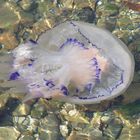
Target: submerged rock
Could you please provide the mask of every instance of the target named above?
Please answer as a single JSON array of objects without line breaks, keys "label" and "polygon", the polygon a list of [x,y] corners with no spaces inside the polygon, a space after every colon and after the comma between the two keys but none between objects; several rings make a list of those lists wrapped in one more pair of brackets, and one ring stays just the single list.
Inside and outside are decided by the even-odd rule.
[{"label": "submerged rock", "polygon": [[0,140],[6,140],[10,139],[11,140],[15,140],[19,137],[20,133],[21,132],[17,131],[14,127],[0,127]]}]

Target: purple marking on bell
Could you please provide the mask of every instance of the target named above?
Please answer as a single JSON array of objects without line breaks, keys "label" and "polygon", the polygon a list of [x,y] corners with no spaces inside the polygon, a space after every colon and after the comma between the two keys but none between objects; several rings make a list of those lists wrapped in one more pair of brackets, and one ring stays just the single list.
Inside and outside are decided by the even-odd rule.
[{"label": "purple marking on bell", "polygon": [[105,95],[98,95],[98,97],[103,97]]},{"label": "purple marking on bell", "polygon": [[100,78],[96,78],[96,83],[100,84],[98,83],[100,83]]},{"label": "purple marking on bell", "polygon": [[33,65],[33,63],[35,60],[34,59],[30,59],[31,63],[28,64],[29,67]]},{"label": "purple marking on bell", "polygon": [[48,101],[52,100],[52,97],[48,98],[44,98]]},{"label": "purple marking on bell", "polygon": [[91,43],[89,39],[83,34],[81,32],[79,28],[78,31],[89,43]]},{"label": "purple marking on bell", "polygon": [[99,78],[100,72],[101,71],[97,68],[99,67],[96,67],[96,77]]},{"label": "purple marking on bell", "polygon": [[61,50],[64,46],[65,46],[69,44],[72,44],[80,47],[84,49],[89,49],[85,47],[84,43],[82,43],[75,38],[67,38],[67,42],[66,40],[60,47]]},{"label": "purple marking on bell", "polygon": [[86,85],[85,88],[90,91],[92,90],[93,86],[93,85],[94,84],[90,83]]},{"label": "purple marking on bell", "polygon": [[34,62],[35,60],[34,59],[30,59],[30,61]]},{"label": "purple marking on bell", "polygon": [[71,20],[70,22],[71,24],[76,27],[76,26]]},{"label": "purple marking on bell", "polygon": [[29,41],[33,44],[35,44],[36,46],[37,42],[31,39]]},{"label": "purple marking on bell", "polygon": [[29,86],[36,86],[36,84],[32,84]]},{"label": "purple marking on bell", "polygon": [[50,88],[54,87],[56,85],[50,80],[44,80],[47,82],[44,84]]},{"label": "purple marking on bell", "polygon": [[110,93],[112,93],[113,90],[117,88],[117,87],[123,83],[123,71],[122,71],[120,79],[116,84],[108,88],[107,91]]},{"label": "purple marking on bell", "polygon": [[123,77],[124,71],[122,71],[121,76],[121,80],[123,84]]},{"label": "purple marking on bell", "polygon": [[62,85],[60,90],[64,93],[63,94],[67,96],[68,94],[68,90],[66,86]]},{"label": "purple marking on bell", "polygon": [[94,56],[91,60],[93,60],[91,61],[95,63],[91,64],[95,67],[95,75],[92,76],[95,76],[95,79],[98,84],[100,82],[100,78],[101,70],[99,67],[97,60]]},{"label": "purple marking on bell", "polygon": [[81,36],[82,36],[86,39],[88,43],[91,43],[94,48],[101,49],[99,48],[88,39],[80,30],[76,24],[74,24],[71,20],[70,24],[75,27],[76,27]]},{"label": "purple marking on bell", "polygon": [[89,97],[79,97],[78,95],[78,98],[84,100],[88,99],[92,99],[101,97],[106,96],[102,94],[102,95],[95,96]]},{"label": "purple marking on bell", "polygon": [[78,87],[77,89],[76,87],[76,93],[80,92],[79,91]]},{"label": "purple marking on bell", "polygon": [[97,61],[97,60],[94,56],[91,60],[93,61],[91,62],[95,62],[92,64],[96,65],[98,64]]},{"label": "purple marking on bell", "polygon": [[83,99],[84,100],[88,98],[86,97],[79,97],[79,99]]},{"label": "purple marking on bell", "polygon": [[29,67],[33,65],[34,64],[28,64]]},{"label": "purple marking on bell", "polygon": [[18,71],[11,73],[9,80],[14,80],[19,79],[17,78],[21,75],[17,72]]},{"label": "purple marking on bell", "polygon": [[49,81],[45,79],[45,78],[42,80],[47,81]]}]

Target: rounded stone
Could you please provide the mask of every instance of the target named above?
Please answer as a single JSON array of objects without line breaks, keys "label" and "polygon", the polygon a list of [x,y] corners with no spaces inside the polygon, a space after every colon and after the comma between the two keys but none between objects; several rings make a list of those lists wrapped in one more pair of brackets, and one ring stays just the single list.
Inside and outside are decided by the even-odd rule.
[{"label": "rounded stone", "polygon": [[0,140],[9,140],[7,139],[11,140],[15,140],[19,137],[20,133],[21,132],[17,131],[14,127],[0,127]]}]

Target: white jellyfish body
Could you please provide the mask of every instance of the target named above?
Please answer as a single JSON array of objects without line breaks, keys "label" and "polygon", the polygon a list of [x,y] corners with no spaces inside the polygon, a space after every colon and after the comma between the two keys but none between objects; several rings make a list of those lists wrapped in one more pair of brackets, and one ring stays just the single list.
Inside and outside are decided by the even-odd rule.
[{"label": "white jellyfish body", "polygon": [[134,62],[133,57],[125,45],[119,40],[110,33],[91,24],[79,22],[71,21],[63,23],[48,31],[41,35],[36,43],[30,42],[20,45],[13,51],[14,61],[13,67],[14,71],[10,76],[10,80],[14,80],[18,79],[26,83],[29,91],[24,100],[27,101],[33,98],[37,98],[41,97],[49,99],[50,98],[56,99],[67,102],[79,104],[86,104],[97,103],[101,101],[113,98],[124,92],[132,81],[134,70]]}]

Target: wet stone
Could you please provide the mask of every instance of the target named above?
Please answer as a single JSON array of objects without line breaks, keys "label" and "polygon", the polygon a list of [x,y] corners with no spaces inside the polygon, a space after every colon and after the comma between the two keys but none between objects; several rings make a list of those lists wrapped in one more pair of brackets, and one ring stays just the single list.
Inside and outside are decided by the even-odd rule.
[{"label": "wet stone", "polygon": [[28,135],[23,136],[25,135],[20,135],[22,136],[18,139],[21,140],[34,140],[36,139],[32,136]]},{"label": "wet stone", "polygon": [[58,140],[59,137],[61,140],[61,136],[60,134],[58,121],[56,115],[52,113],[49,113],[47,116],[42,119],[40,119],[38,129],[39,138],[42,140],[47,140],[45,139],[50,140]]},{"label": "wet stone", "polygon": [[[123,96],[124,96],[123,102],[121,103],[126,104],[132,103],[140,99],[140,93],[139,95],[140,88],[140,84],[137,80],[137,82],[132,83],[126,91]],[[130,111],[132,111],[131,109]]]},{"label": "wet stone", "polygon": [[93,9],[90,7],[83,7],[81,10],[77,11],[76,10],[77,16],[79,19],[79,20],[91,23],[95,22],[96,18],[94,9]]},{"label": "wet stone", "polygon": [[3,48],[6,50],[10,50],[14,48],[18,45],[18,42],[15,36],[12,32],[3,32],[5,33],[0,34],[0,41],[1,45],[0,43],[2,49]]},{"label": "wet stone", "polygon": [[[139,39],[140,35],[138,36],[137,36],[135,40],[132,40],[134,41],[130,43],[128,47],[132,52],[139,52],[140,50],[140,40]],[[138,59],[139,61],[140,59],[140,58]]]},{"label": "wet stone", "polygon": [[61,0],[60,3],[63,7],[68,8],[73,8],[74,4],[73,0],[69,0],[65,1],[66,0]]},{"label": "wet stone", "polygon": [[117,21],[117,27],[118,25],[121,29],[126,30],[134,30],[139,28],[139,21],[140,17],[139,13],[132,11],[129,9],[123,9],[119,14],[120,19],[119,17]]},{"label": "wet stone", "polygon": [[22,36],[22,38],[24,41],[28,39],[30,35],[30,32],[26,31],[25,31]]},{"label": "wet stone", "polygon": [[89,139],[90,140],[108,140],[104,135],[103,137],[102,131],[101,131],[98,129],[94,129],[88,134],[90,134]]},{"label": "wet stone", "polygon": [[130,21],[132,20],[128,17],[123,16],[125,17],[121,18],[120,17],[117,21],[117,26],[121,27],[120,28],[125,30],[126,28],[130,30],[134,29],[134,27],[132,23],[134,21]]},{"label": "wet stone", "polygon": [[14,127],[0,127],[0,140],[15,140],[19,137],[20,133],[21,132],[17,131]]},{"label": "wet stone", "polygon": [[34,105],[31,111],[31,117],[41,119],[39,118],[44,118],[47,114],[47,109],[44,103],[43,105],[42,102],[40,100],[35,104]]},{"label": "wet stone", "polygon": [[3,29],[7,28],[7,29],[14,25],[16,25],[19,19],[17,15],[15,14],[13,9],[11,9],[9,4],[7,3],[3,3],[5,2],[1,3],[0,2],[1,7],[0,5],[0,28],[5,28]]},{"label": "wet stone", "polygon": [[90,130],[85,132],[85,130],[81,131],[73,130],[67,138],[67,140],[108,140],[106,138],[102,136],[102,132],[96,129],[89,129],[91,128],[87,129]]},{"label": "wet stone", "polygon": [[[140,78],[139,72],[140,68],[140,40],[139,39],[140,38],[136,39],[131,43],[130,43],[128,47],[132,52],[134,56],[135,62],[135,70],[137,73],[137,77],[134,77],[134,82],[135,80],[135,78]],[[140,37],[140,36],[139,35],[139,37]]]},{"label": "wet stone", "polygon": [[[140,69],[140,51],[136,51],[138,52],[134,52],[135,64],[135,70],[137,73]],[[139,73],[138,72],[138,74],[139,74]]]},{"label": "wet stone", "polygon": [[68,126],[66,125],[62,125],[58,126],[60,127],[60,132],[64,138],[65,137],[68,136],[68,131],[69,133]]},{"label": "wet stone", "polygon": [[100,27],[106,28],[108,30],[112,32],[115,28],[116,24],[116,17],[106,17],[108,18],[103,18],[99,19],[97,25]]},{"label": "wet stone", "polygon": [[97,14],[98,16],[102,15],[102,17],[111,16],[115,16],[119,14],[119,9],[118,5],[111,3],[101,3],[97,8]]},{"label": "wet stone", "polygon": [[0,33],[1,35],[4,31],[4,29],[2,28],[0,28]]},{"label": "wet stone", "polygon": [[88,1],[90,0],[82,0],[78,1],[80,0],[76,0],[72,1],[74,0],[70,0],[64,1],[66,0],[61,0],[61,1],[60,5],[61,3],[64,7],[65,8],[73,8],[82,9],[80,8],[91,6],[89,7],[94,7],[95,3],[95,1],[93,0]]},{"label": "wet stone", "polygon": [[19,1],[18,3],[21,8],[25,11],[30,12],[32,12],[37,9],[38,5],[36,1],[28,0],[21,0],[23,1]]},{"label": "wet stone", "polygon": [[31,106],[30,106],[26,104],[21,104],[14,110],[13,115],[14,116],[24,116],[29,114],[30,112]]},{"label": "wet stone", "polygon": [[134,140],[139,140],[140,136],[139,130],[140,132],[140,126],[137,126],[133,125],[135,126],[131,127],[126,126],[124,127],[118,140],[129,140],[127,139]]},{"label": "wet stone", "polygon": [[[0,85],[0,95],[5,94],[3,93],[10,89],[11,88],[5,87],[1,87]],[[1,105],[1,101],[0,99],[0,103]]]},{"label": "wet stone", "polygon": [[15,98],[8,98],[6,101],[5,106],[2,106],[0,109],[0,120],[1,126],[12,126],[13,125],[12,116],[13,111],[14,111],[19,104],[19,100]]},{"label": "wet stone", "polygon": [[134,101],[136,102],[131,103],[121,106],[121,108],[116,109],[122,114],[124,114],[122,115],[126,118],[130,118],[134,115],[138,115],[136,114],[140,113],[140,99],[138,100]]},{"label": "wet stone", "polygon": [[140,28],[139,27],[133,30],[133,38],[135,39],[134,42],[138,40],[139,40],[140,36]]},{"label": "wet stone", "polygon": [[[37,22],[33,24],[32,28],[32,32],[30,34],[30,38],[33,38],[31,39],[36,40],[40,34],[46,30],[48,30],[50,28],[47,23],[48,22],[44,22],[46,21],[42,19],[43,20],[40,20]],[[53,24],[51,22],[48,23]]]},{"label": "wet stone", "polygon": [[117,22],[116,17],[108,17],[107,19],[106,17],[105,24],[105,28],[110,31],[112,32],[115,28],[116,26],[116,20]]},{"label": "wet stone", "polygon": [[86,118],[84,113],[82,113],[75,108],[75,105],[70,104],[66,103],[62,108],[62,111],[61,109],[60,114],[68,121],[72,122],[76,122],[78,124],[79,123],[83,123],[88,124],[89,122],[87,116]]},{"label": "wet stone", "polygon": [[88,135],[86,134],[81,134],[75,131],[72,131],[70,135],[67,139],[68,140],[79,140],[77,139],[82,140],[87,140],[88,139]]},{"label": "wet stone", "polygon": [[110,3],[106,4],[101,4],[98,6],[97,7],[96,15],[97,19],[97,26],[105,28],[110,31],[113,31],[115,29],[117,20],[116,15],[120,14],[119,13],[119,11],[118,13],[119,9],[117,5],[112,3],[108,4]]},{"label": "wet stone", "polygon": [[25,117],[13,117],[14,126],[23,134],[27,135],[29,133],[33,134],[34,133],[37,131],[38,123],[39,123],[38,120],[34,119],[29,116]]},{"label": "wet stone", "polygon": [[[72,128],[72,130],[67,138],[69,140],[75,140],[79,139],[84,140],[107,140],[103,137],[102,132],[100,129],[100,122],[101,114],[99,113],[95,113],[93,118],[92,119],[89,124],[80,123],[76,125],[74,125],[73,123],[71,130]],[[75,123],[76,124],[76,120]]]},{"label": "wet stone", "polygon": [[127,139],[134,140],[139,140],[140,135],[139,130],[140,132],[140,115],[139,110],[136,114],[129,116],[128,114],[128,116],[123,114],[123,113],[116,110],[115,112],[116,116],[121,117],[121,119],[123,122],[123,128],[118,139],[119,140],[123,140],[121,139],[125,140],[129,140]]},{"label": "wet stone", "polygon": [[104,135],[106,135],[110,138],[115,138],[116,140],[119,136],[122,130],[123,126],[120,121],[120,120],[115,119],[117,120],[112,120],[107,128],[104,132]]},{"label": "wet stone", "polygon": [[63,139],[59,136],[58,132],[54,132],[53,130],[51,131],[47,130],[47,131],[43,129],[38,128],[39,138],[39,139],[43,140],[47,140],[45,139],[50,140],[58,140],[59,137],[61,139],[59,140]]},{"label": "wet stone", "polygon": [[0,43],[0,50],[4,48],[4,45]]},{"label": "wet stone", "polygon": [[114,30],[113,33],[115,35],[127,45],[132,42],[132,35],[131,31],[127,30],[123,30],[119,29],[121,30]]}]

